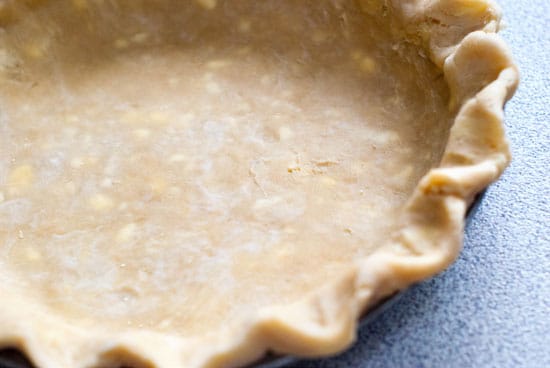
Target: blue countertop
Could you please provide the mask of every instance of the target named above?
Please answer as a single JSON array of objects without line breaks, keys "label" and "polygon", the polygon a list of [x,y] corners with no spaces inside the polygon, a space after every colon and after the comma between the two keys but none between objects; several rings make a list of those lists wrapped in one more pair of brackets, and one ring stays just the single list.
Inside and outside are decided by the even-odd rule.
[{"label": "blue countertop", "polygon": [[506,109],[506,125],[514,160],[499,182],[491,186],[467,229],[463,252],[454,265],[433,279],[411,288],[388,310],[375,321],[360,331],[357,344],[349,351],[338,357],[326,360],[295,363],[291,368],[425,367],[550,367],[550,0],[499,0],[507,27],[502,34],[512,49],[521,72],[521,84],[517,93]]}]

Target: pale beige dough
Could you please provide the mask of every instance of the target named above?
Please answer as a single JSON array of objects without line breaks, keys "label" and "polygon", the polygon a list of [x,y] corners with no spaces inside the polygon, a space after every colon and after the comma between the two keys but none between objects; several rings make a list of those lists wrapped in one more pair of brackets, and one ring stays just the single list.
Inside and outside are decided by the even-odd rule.
[{"label": "pale beige dough", "polygon": [[290,305],[348,270],[353,263],[372,254],[400,229],[403,209],[422,176],[441,161],[456,110],[448,110],[450,93],[440,68],[415,47],[396,38],[390,29],[356,1],[80,1],[33,1],[4,14],[6,24],[0,39],[0,272],[4,288],[18,293],[76,328],[123,331],[153,331],[194,341],[244,320],[263,308]]}]

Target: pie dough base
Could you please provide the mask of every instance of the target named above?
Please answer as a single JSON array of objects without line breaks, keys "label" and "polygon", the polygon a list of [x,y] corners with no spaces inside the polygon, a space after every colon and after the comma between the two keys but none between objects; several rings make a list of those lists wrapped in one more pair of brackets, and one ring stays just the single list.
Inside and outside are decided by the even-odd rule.
[{"label": "pie dough base", "polygon": [[494,6],[483,1],[400,2],[350,1],[303,2],[201,1],[185,5],[175,1],[149,2],[37,1],[7,6],[0,15],[6,24],[0,39],[0,106],[1,118],[0,155],[10,158],[0,163],[0,255],[1,295],[11,302],[0,308],[0,346],[15,346],[27,352],[39,367],[134,366],[230,367],[248,363],[269,350],[300,355],[324,355],[344,349],[352,341],[357,316],[380,298],[441,270],[458,254],[465,208],[473,195],[497,177],[510,159],[501,126],[502,104],[516,87],[517,72],[495,32],[500,15]]}]

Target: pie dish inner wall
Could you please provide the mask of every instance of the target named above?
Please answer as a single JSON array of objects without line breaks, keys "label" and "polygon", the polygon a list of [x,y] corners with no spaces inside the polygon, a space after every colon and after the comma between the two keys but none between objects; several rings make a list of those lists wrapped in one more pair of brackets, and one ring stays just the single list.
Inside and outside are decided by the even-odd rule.
[{"label": "pie dish inner wall", "polygon": [[77,325],[93,328],[139,329],[191,337],[216,330],[257,311],[261,307],[291,303],[348,268],[350,263],[369,254],[398,228],[400,211],[423,175],[441,160],[453,115],[447,109],[448,91],[440,71],[416,49],[396,40],[382,24],[363,12],[355,1],[242,1],[45,1],[16,5],[5,21],[5,30],[0,36],[0,78],[0,186],[0,274],[8,288]]}]

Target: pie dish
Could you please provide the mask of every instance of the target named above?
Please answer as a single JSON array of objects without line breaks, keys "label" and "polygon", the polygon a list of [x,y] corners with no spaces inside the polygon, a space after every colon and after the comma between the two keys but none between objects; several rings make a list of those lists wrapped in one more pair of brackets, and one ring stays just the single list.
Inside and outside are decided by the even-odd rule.
[{"label": "pie dish", "polygon": [[38,367],[240,367],[260,359],[267,351],[308,357],[338,353],[353,342],[357,317],[380,299],[444,269],[460,251],[465,211],[476,194],[497,178],[511,160],[502,125],[503,106],[515,90],[519,74],[499,35],[500,13],[495,3],[483,0],[360,0],[290,1],[60,0],[7,1],[0,3],[0,273],[0,347],[13,347],[25,352]]}]

